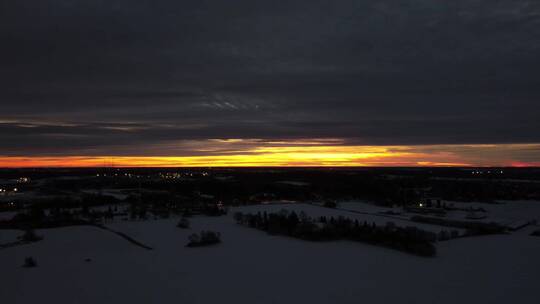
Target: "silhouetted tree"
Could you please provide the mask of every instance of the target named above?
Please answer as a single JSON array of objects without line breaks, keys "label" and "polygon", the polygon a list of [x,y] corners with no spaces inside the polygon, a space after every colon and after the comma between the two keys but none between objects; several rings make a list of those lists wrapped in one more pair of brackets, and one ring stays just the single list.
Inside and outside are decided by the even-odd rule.
[{"label": "silhouetted tree", "polygon": [[186,229],[190,228],[190,223],[188,219],[184,217],[182,217],[178,223],[177,226],[179,228]]},{"label": "silhouetted tree", "polygon": [[36,242],[42,240],[43,238],[42,236],[38,236],[33,229],[30,229],[26,230],[21,239],[26,242]]},{"label": "silhouetted tree", "polygon": [[221,242],[221,236],[219,232],[209,231],[201,231],[200,235],[195,233],[188,237],[188,241],[187,247],[195,247],[206,246],[216,244]]},{"label": "silhouetted tree", "polygon": [[37,267],[37,263],[33,257],[26,257],[24,261],[23,267],[30,268]]}]

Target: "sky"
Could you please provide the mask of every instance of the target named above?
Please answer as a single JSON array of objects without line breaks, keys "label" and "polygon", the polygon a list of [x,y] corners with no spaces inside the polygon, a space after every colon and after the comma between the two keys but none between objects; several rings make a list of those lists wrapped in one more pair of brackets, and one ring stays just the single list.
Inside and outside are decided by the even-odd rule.
[{"label": "sky", "polygon": [[495,1],[491,0],[342,0],[338,1],[304,0],[272,1],[242,0],[221,1],[145,0],[0,0],[0,167],[39,166],[98,166],[110,163],[126,166],[294,166],[540,166],[540,0]]}]

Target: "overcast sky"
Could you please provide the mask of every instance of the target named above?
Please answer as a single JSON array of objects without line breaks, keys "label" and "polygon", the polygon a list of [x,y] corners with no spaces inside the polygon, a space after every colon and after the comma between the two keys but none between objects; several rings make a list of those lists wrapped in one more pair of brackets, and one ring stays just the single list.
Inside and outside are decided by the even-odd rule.
[{"label": "overcast sky", "polygon": [[224,1],[137,0],[0,0],[0,155],[176,155],[195,143],[211,139],[241,138],[262,140],[337,139],[344,145],[400,145],[510,143],[540,143],[540,0],[403,0],[298,0],[276,1],[237,0]]}]

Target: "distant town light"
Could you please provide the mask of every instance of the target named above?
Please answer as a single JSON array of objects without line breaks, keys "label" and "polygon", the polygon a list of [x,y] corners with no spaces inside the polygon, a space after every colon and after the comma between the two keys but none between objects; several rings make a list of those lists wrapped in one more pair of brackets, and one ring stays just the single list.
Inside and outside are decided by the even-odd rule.
[{"label": "distant town light", "polygon": [[26,177],[22,177],[18,179],[17,182],[20,183],[27,183],[31,180],[30,179]]}]

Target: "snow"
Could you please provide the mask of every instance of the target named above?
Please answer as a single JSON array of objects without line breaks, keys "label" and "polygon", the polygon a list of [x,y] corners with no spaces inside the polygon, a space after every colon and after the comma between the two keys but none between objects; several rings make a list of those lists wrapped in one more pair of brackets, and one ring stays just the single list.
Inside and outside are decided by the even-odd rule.
[{"label": "snow", "polygon": [[296,186],[306,186],[310,185],[310,183],[298,181],[279,181],[276,183],[282,184]]},{"label": "snow", "polygon": [[[263,232],[237,225],[232,218],[233,211],[255,212],[259,210],[278,210],[285,206],[266,205],[233,209],[227,217],[195,217],[191,219],[192,229],[184,230],[175,227],[178,219],[110,223],[109,227],[127,234],[154,249],[150,251],[136,246],[110,232],[92,227],[69,227],[36,231],[46,238],[40,242],[0,250],[0,292],[2,303],[34,303],[40,301],[60,303],[250,303],[448,303],[525,303],[537,298],[537,284],[540,280],[540,239],[522,233],[516,234],[467,238],[438,243],[438,257],[424,258],[389,249],[347,241],[317,243],[279,236],[270,236]],[[187,235],[205,229],[221,231],[223,243],[212,247],[186,248]],[[306,205],[286,205],[285,207],[316,214],[339,215],[342,211]],[[32,256],[38,261],[38,268],[21,268],[25,256]]]},{"label": "snow", "polygon": [[[347,210],[343,210],[343,204],[339,204],[339,209],[327,208],[317,205],[298,203],[300,204],[280,204],[258,205],[249,206],[238,209],[230,209],[233,213],[238,210],[247,213],[254,213],[266,211],[269,212],[277,212],[283,209],[298,212],[304,211],[308,216],[315,217],[325,216],[338,218],[337,217],[341,216],[353,219],[357,219],[362,224],[365,220],[369,224],[373,223],[384,226],[387,222],[392,222],[397,226],[402,227],[415,226],[424,230],[437,233],[443,230],[455,230],[462,233],[464,229],[445,227],[437,225],[418,223],[410,221],[407,216],[398,216],[382,214],[378,214],[378,208],[383,208],[383,207],[372,206],[368,207],[358,203],[359,208],[347,208]],[[354,212],[346,211],[349,210],[364,212],[368,212],[370,214],[361,214]],[[392,209],[384,208],[384,211],[390,210]]]},{"label": "snow", "polygon": [[100,189],[102,190],[94,189],[89,189],[87,190],[83,190],[82,192],[89,194],[111,196],[119,200],[123,200],[127,198],[128,196],[127,194],[123,193],[123,191],[122,190],[114,189]]},{"label": "snow", "polygon": [[342,209],[352,210],[362,212],[368,212],[372,213],[383,212],[391,211],[394,209],[392,208],[384,207],[361,201],[349,201],[345,202],[339,202],[338,207]]},{"label": "snow", "polygon": [[97,212],[106,212],[110,210],[114,211],[116,207],[116,212],[127,212],[128,208],[129,210],[129,206],[130,205],[121,203],[119,204],[108,204],[100,206],[95,206],[88,208],[92,211]]},{"label": "snow", "polygon": [[[443,201],[449,206],[466,209],[471,208],[483,208],[487,212],[476,212],[480,215],[486,215],[486,218],[474,220],[467,219],[469,211],[456,210],[448,211],[445,218],[457,220],[477,222],[496,222],[503,225],[513,226],[533,221],[540,222],[540,202],[536,201],[501,201],[497,203],[461,202],[449,201]],[[385,212],[394,210],[394,209],[375,205],[360,201],[352,202],[340,202],[338,207],[342,209],[355,211],[374,214],[379,214]],[[418,214],[402,211],[401,215],[393,216],[396,218],[406,220],[413,216]],[[427,230],[430,230],[428,226]]]},{"label": "snow", "polygon": [[0,245],[6,244],[18,241],[18,239],[17,238],[23,234],[23,232],[19,230],[6,230],[0,229]]},{"label": "snow", "polygon": [[7,220],[11,220],[17,213],[18,212],[10,211],[6,211],[4,212],[0,212],[0,221]]},{"label": "snow", "polygon": [[[449,202],[456,207],[465,208],[484,208],[486,211],[487,218],[481,221],[496,222],[507,225],[517,222],[526,221],[531,221],[535,220],[540,222],[540,202],[536,201],[502,201],[496,204],[483,203],[473,202],[469,203],[457,202]],[[467,212],[461,212],[462,216]]]}]

